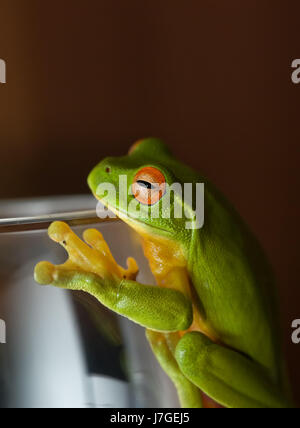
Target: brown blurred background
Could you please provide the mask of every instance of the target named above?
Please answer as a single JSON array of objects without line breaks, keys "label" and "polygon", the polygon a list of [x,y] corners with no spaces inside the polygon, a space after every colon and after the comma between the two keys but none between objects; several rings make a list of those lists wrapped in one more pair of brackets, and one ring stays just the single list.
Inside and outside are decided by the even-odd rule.
[{"label": "brown blurred background", "polygon": [[90,169],[104,156],[125,154],[131,142],[145,136],[160,136],[167,141],[181,160],[202,171],[214,181],[234,203],[261,240],[275,269],[279,282],[283,316],[284,338],[295,396],[300,404],[300,345],[291,344],[291,321],[300,317],[299,256],[299,179],[300,143],[299,108],[300,87],[291,83],[291,60],[300,57],[299,0],[251,0],[190,0],[186,1],[162,0],[84,0],[0,0],[0,57],[7,61],[7,85],[0,85],[0,145],[1,149],[0,198],[87,192],[86,177]]}]

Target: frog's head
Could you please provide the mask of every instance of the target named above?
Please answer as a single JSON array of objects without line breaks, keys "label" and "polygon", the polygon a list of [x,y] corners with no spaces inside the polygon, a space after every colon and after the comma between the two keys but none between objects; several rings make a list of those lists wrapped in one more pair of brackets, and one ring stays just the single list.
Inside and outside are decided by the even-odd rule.
[{"label": "frog's head", "polygon": [[167,147],[161,140],[150,138],[134,143],[127,156],[115,158],[106,158],[92,171],[88,179],[89,186],[94,194],[99,200],[119,217],[140,233],[185,239],[189,239],[189,231],[185,227],[186,220],[177,216],[180,205],[184,214],[183,200],[177,202],[178,198],[170,188],[174,183],[182,187],[185,177],[187,180],[191,173],[189,169],[185,167],[174,158]]}]

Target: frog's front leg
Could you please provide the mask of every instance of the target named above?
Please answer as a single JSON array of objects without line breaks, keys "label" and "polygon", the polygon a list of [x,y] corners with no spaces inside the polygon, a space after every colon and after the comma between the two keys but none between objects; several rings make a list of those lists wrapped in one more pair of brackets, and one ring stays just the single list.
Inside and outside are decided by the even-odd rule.
[{"label": "frog's front leg", "polygon": [[118,313],[147,328],[159,331],[177,331],[189,329],[193,319],[192,303],[182,293],[176,290],[141,284],[132,280],[136,277],[138,269],[134,259],[129,259],[127,271],[118,266],[111,254],[100,232],[93,230],[86,231],[84,237],[89,246],[80,240],[65,223],[57,222],[51,225],[49,229],[49,235],[55,242],[59,242],[69,253],[69,260],[63,265],[55,266],[47,262],[38,263],[35,270],[35,280],[42,285],[52,285],[67,289],[85,291],[97,298],[105,306]]},{"label": "frog's front leg", "polygon": [[196,385],[210,397],[227,408],[279,408],[290,407],[290,403],[288,403],[279,389],[270,379],[265,369],[243,355],[237,352],[215,343],[202,334],[197,332],[188,333],[181,339],[176,348],[176,359],[181,370],[189,380]]}]

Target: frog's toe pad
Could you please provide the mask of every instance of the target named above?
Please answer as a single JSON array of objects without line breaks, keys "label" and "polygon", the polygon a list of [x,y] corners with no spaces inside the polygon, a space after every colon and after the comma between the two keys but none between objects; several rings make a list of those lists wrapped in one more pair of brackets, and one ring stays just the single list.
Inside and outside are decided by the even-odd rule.
[{"label": "frog's toe pad", "polygon": [[48,230],[49,235],[52,240],[58,243],[62,242],[67,239],[72,232],[70,228],[66,223],[57,221],[51,224]]},{"label": "frog's toe pad", "polygon": [[40,262],[35,268],[34,277],[36,282],[41,285],[48,285],[52,284],[53,280],[54,280],[55,266],[50,263],[46,262]]}]

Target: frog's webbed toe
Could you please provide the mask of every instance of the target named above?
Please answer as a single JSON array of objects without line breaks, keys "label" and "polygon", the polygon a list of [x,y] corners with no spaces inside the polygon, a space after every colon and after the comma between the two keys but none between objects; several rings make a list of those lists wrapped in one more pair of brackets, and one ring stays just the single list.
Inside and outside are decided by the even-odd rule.
[{"label": "frog's webbed toe", "polygon": [[134,258],[130,257],[127,260],[127,270],[121,268],[122,270],[122,275],[124,279],[132,280],[136,280],[136,278],[139,272],[139,268]]}]

